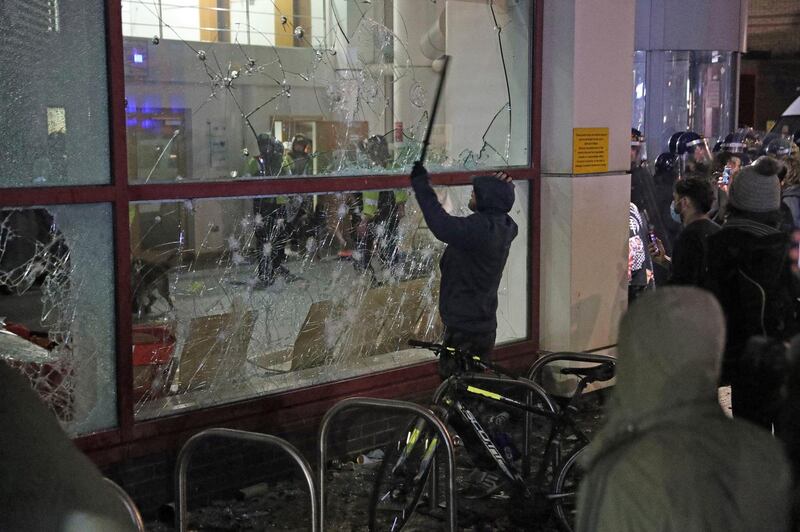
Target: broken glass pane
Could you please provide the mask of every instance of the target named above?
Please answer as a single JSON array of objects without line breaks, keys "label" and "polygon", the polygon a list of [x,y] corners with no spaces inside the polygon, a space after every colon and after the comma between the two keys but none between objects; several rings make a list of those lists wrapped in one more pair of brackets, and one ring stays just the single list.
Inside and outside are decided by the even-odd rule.
[{"label": "broken glass pane", "polygon": [[[129,177],[135,183],[193,180],[228,180],[258,176],[348,175],[407,172],[419,155],[439,77],[437,57],[451,55],[449,70],[428,153],[428,166],[431,171],[458,170],[528,164],[532,2],[520,0],[489,1],[359,0],[232,1],[226,8],[190,0],[122,0]],[[378,143],[385,145],[377,158],[373,147]]]},{"label": "broken glass pane", "polygon": [[[439,260],[444,246],[431,235],[409,190],[396,190],[136,203],[131,206],[132,298],[136,416],[142,419],[313,385],[431,360],[430,352],[407,349],[408,338],[441,340],[442,327],[438,315]],[[513,244],[499,292],[498,344],[527,337],[528,259],[528,185],[516,183],[517,200],[511,214],[521,229]],[[471,186],[439,188],[440,197],[448,212],[466,216]]]},{"label": "broken glass pane", "polygon": [[11,0],[0,3],[0,120],[5,132],[0,138],[0,186],[7,187],[101,184],[110,183],[106,45],[103,1],[61,0],[57,2],[38,0],[27,1]]},{"label": "broken glass pane", "polygon": [[0,209],[0,321],[0,359],[25,374],[42,399],[53,411],[69,433],[75,435],[112,427],[116,424],[116,375],[115,371],[112,230],[111,207],[107,204]]}]

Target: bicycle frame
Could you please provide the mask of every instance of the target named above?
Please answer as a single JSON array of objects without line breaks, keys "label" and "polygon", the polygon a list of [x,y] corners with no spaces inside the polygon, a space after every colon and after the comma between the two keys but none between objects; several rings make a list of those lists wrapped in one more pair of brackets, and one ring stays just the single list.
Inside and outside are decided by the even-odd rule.
[{"label": "bicycle frame", "polygon": [[[568,431],[576,435],[581,446],[588,444],[590,440],[578,427],[570,415],[588,383],[588,379],[580,378],[575,392],[567,405],[556,412],[543,409],[468,383],[469,377],[478,377],[488,371],[509,379],[509,383],[518,382],[524,379],[493,363],[481,360],[478,356],[465,357],[463,354],[458,369],[445,383],[445,389],[436,395],[435,404],[442,404],[450,410],[455,410],[477,436],[483,447],[506,477],[513,482],[528,489],[520,474],[502,455],[491,440],[486,431],[470,410],[450,396],[454,393],[456,398],[466,396],[485,402],[503,405],[526,413],[544,417],[552,422],[540,465],[536,473],[534,485],[541,486],[548,465],[551,461],[554,468],[558,468],[562,461],[560,446],[562,435]],[[446,347],[435,352],[440,355],[445,350],[451,354],[458,355],[455,349]],[[528,470],[527,457],[523,469]]]},{"label": "bicycle frame", "polygon": [[582,445],[589,444],[589,439],[576,425],[575,421],[570,417],[571,407],[586,386],[585,382],[579,385],[579,389],[566,407],[555,413],[517,400],[489,390],[463,382],[462,375],[454,375],[450,379],[448,388],[440,398],[449,412],[457,412],[479,438],[484,450],[493,460],[506,477],[527,492],[528,487],[521,474],[499,451],[482,425],[469,408],[463,405],[457,398],[465,395],[484,402],[503,405],[524,412],[544,417],[552,421],[546,447],[542,455],[543,459],[536,474],[536,485],[540,485],[548,464],[548,457],[555,452],[552,460],[555,468],[561,464],[560,449],[560,439],[569,428],[576,435]]},{"label": "bicycle frame", "polygon": [[[563,514],[562,502],[565,497],[573,497],[574,493],[562,493],[564,478],[590,440],[571,416],[578,411],[577,404],[589,383],[608,379],[603,372],[569,372],[579,377],[577,389],[565,406],[557,408],[551,397],[532,381],[474,356],[469,356],[452,347],[410,339],[409,345],[429,349],[437,355],[453,356],[456,362],[453,374],[441,384],[434,395],[432,410],[444,424],[453,416],[463,423],[458,430],[474,433],[481,445],[474,444],[475,450],[482,448],[499,470],[527,498],[533,494],[553,504],[560,520],[568,528],[567,519]],[[524,414],[523,455],[520,470],[515,467],[513,457],[505,457],[470,407],[471,403],[465,398],[518,410]],[[425,419],[419,419],[406,431],[401,454],[391,468],[392,475],[415,454],[417,472],[412,481],[418,486],[432,465],[434,473],[428,480],[430,510],[435,510],[438,505],[437,470],[436,452],[440,443],[438,435],[431,435]],[[540,463],[534,477],[529,476],[529,428],[531,415],[543,417],[550,422],[550,429]],[[493,390],[505,390],[505,386],[523,390],[526,399],[520,401]],[[562,451],[561,445],[568,433],[577,439],[575,448],[566,453]],[[539,397],[542,407],[531,404],[533,397]],[[552,481],[546,478],[547,471],[554,473]],[[423,446],[421,455],[414,450],[419,445]],[[415,492],[415,504],[421,492]],[[596,362],[609,362],[603,359]]]}]

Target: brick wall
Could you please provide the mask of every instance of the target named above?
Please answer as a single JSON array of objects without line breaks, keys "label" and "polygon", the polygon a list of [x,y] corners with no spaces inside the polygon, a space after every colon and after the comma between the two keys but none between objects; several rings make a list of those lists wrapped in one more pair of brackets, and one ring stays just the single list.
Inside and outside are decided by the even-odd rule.
[{"label": "brick wall", "polygon": [[767,122],[778,119],[782,113],[800,94],[800,12],[800,0],[750,0],[748,18],[747,40],[748,50],[742,61],[742,73],[755,76],[755,99],[752,103],[755,117],[754,124],[748,124],[760,129],[766,128]]},{"label": "brick wall", "polygon": [[800,3],[796,0],[750,0],[748,22],[748,49],[752,51],[770,51],[773,56],[784,56],[797,54],[800,50],[800,31],[796,31],[800,23]]}]

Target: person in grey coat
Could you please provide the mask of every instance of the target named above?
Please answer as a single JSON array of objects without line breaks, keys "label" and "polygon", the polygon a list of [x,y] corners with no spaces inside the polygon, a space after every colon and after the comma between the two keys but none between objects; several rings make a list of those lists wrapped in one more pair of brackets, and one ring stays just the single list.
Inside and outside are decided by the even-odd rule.
[{"label": "person in grey coat", "polygon": [[99,470],[73,443],[62,430],[56,418],[39,399],[24,376],[9,366],[0,358],[0,459],[0,531],[109,532],[135,532],[136,528],[126,508],[110,484],[104,482]]},{"label": "person in grey coat", "polygon": [[577,532],[626,532],[787,531],[789,515],[790,469],[780,443],[766,431],[746,421],[726,417],[718,402],[717,383],[725,337],[725,320],[719,304],[710,293],[691,287],[667,287],[641,297],[623,318],[619,332],[617,382],[611,402],[608,421],[581,457],[585,470],[578,496]]}]

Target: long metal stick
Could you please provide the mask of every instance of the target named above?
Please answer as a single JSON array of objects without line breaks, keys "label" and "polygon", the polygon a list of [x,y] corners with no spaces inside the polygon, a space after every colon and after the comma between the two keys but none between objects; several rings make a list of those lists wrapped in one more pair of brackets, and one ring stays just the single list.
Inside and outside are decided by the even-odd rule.
[{"label": "long metal stick", "polygon": [[447,73],[450,56],[448,55],[442,55],[437,61],[441,61],[441,71],[432,107],[419,158],[419,161],[424,164],[428,148],[433,127],[439,106],[440,99]]}]

